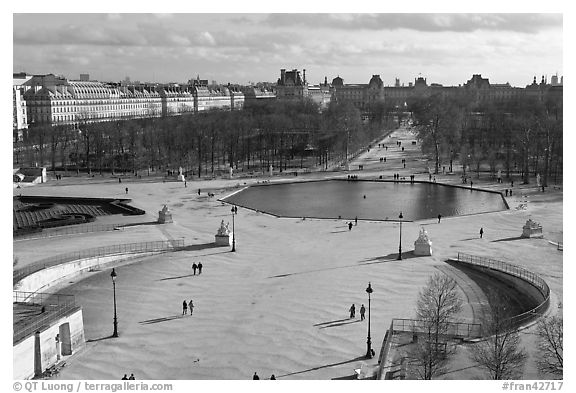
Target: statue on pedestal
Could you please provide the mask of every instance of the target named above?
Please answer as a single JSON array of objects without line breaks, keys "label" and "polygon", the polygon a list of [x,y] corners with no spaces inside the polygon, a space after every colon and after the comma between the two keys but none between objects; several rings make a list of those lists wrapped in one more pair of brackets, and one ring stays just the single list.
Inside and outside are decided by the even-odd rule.
[{"label": "statue on pedestal", "polygon": [[178,180],[179,181],[185,181],[185,176],[183,174],[183,168],[181,167],[179,167]]},{"label": "statue on pedestal", "polygon": [[215,244],[218,246],[230,246],[231,244],[231,238],[232,238],[230,229],[229,228],[229,223],[225,224],[224,225],[224,220],[222,220],[219,228],[216,235],[215,236]]},{"label": "statue on pedestal", "polygon": [[432,243],[425,229],[422,226],[420,231],[419,236],[415,242],[414,241],[415,248],[414,255],[428,256],[432,255],[432,248],[431,250]]},{"label": "statue on pedestal", "polygon": [[169,209],[165,203],[163,207],[159,212],[159,217],[158,222],[161,223],[169,223],[173,222],[172,217],[172,215]]},{"label": "statue on pedestal", "polygon": [[542,226],[538,223],[529,218],[523,227],[523,232],[521,237],[526,238],[542,238],[543,236],[542,230]]}]

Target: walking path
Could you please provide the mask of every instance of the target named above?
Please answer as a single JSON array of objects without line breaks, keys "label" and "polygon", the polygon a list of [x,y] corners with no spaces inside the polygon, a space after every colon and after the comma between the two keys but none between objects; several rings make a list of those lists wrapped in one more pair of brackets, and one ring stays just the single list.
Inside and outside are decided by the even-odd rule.
[{"label": "walking path", "polygon": [[[409,251],[423,225],[433,241],[434,255],[396,261],[393,255],[398,246],[398,224],[387,222],[361,222],[349,232],[341,220],[279,219],[254,211],[239,209],[235,218],[237,252],[211,247],[220,221],[231,222],[230,207],[216,200],[244,186],[264,180],[283,181],[288,177],[191,181],[186,184],[175,182],[124,180],[121,185],[113,179],[92,184],[90,179],[53,182],[15,190],[26,195],[60,195],[125,198],[125,186],[129,187],[133,205],[147,211],[142,223],[156,221],[158,211],[166,203],[172,212],[175,223],[163,225],[136,225],[118,231],[14,242],[14,254],[24,263],[74,250],[109,244],[184,238],[187,244],[197,245],[187,251],[152,257],[116,269],[120,337],[113,340],[102,339],[111,333],[112,289],[108,270],[91,273],[61,291],[72,294],[83,309],[87,349],[72,356],[58,378],[67,379],[118,379],[125,373],[133,373],[140,379],[250,379],[255,370],[263,379],[273,374],[282,379],[327,379],[351,376],[356,368],[376,366],[377,358],[365,360],[367,321],[348,320],[348,309],[353,302],[357,308],[367,303],[365,289],[369,281],[372,286],[371,326],[372,344],[377,353],[392,318],[413,318],[418,292],[431,274],[446,266],[444,260],[455,256],[458,251],[500,259],[521,265],[545,277],[558,301],[562,301],[562,253],[547,241],[562,239],[562,190],[537,193],[534,186],[514,185],[515,195],[507,198],[512,210],[486,214],[444,218],[439,225],[435,219],[403,224],[403,243]],[[352,161],[351,169],[363,164],[365,169],[348,172],[320,172],[289,179],[303,180],[356,174],[361,178],[369,178],[416,175],[416,180],[428,180],[428,161],[420,156],[419,146],[410,144],[414,138],[407,129],[399,129],[383,140],[389,149],[373,147]],[[506,240],[519,236],[523,223],[530,217],[543,224],[545,239]],[[195,301],[194,317],[180,318],[183,299]],[[499,190],[508,186],[482,179],[473,181],[475,186]],[[459,184],[459,174],[439,174],[436,182]],[[200,261],[205,265],[201,275],[191,276],[191,263]],[[478,294],[467,312],[477,317],[477,306],[483,301]],[[528,367],[524,377],[537,377],[534,368]],[[475,293],[465,281],[461,281],[462,291]],[[485,229],[484,239],[478,239],[477,231],[481,226]],[[395,145],[395,140],[402,140],[403,151]],[[467,378],[469,374],[455,373],[456,377]],[[378,161],[384,154],[387,158],[386,164]],[[211,198],[205,194],[209,190],[217,195]],[[527,201],[524,209],[513,208]]]}]

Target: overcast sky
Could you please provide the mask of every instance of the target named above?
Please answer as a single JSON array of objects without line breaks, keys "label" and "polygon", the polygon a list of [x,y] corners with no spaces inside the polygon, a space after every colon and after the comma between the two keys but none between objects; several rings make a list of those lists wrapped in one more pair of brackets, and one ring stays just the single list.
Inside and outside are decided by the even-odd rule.
[{"label": "overcast sky", "polygon": [[340,76],[348,83],[367,83],[373,74],[379,74],[386,85],[393,85],[395,77],[407,84],[420,74],[432,82],[450,85],[465,83],[476,72],[488,77],[491,83],[506,83],[523,87],[532,81],[533,76],[563,74],[563,19],[561,14],[319,14],[106,14],[13,14],[13,70],[37,74],[46,73],[62,74],[71,79],[78,79],[80,73],[88,73],[92,79],[111,81],[121,80],[128,76],[133,80],[167,82],[183,82],[198,75],[203,79],[215,80],[221,83],[242,83],[278,80],[281,68],[306,70],[308,82],[314,84]]}]

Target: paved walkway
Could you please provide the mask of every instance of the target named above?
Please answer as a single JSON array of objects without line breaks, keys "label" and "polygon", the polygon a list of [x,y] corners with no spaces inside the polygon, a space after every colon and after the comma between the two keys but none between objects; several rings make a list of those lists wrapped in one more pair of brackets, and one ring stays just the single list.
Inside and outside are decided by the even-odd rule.
[{"label": "paved walkway", "polygon": [[[239,209],[236,219],[237,252],[209,247],[221,220],[231,221],[229,206],[216,199],[245,186],[260,181],[304,180],[348,176],[346,172],[317,172],[296,177],[280,176],[246,179],[193,180],[187,183],[152,181],[101,179],[77,178],[14,190],[28,195],[67,195],[101,197],[125,197],[124,187],[128,184],[133,205],[148,211],[141,222],[153,222],[164,203],[169,205],[175,223],[167,225],[138,225],[119,231],[31,241],[14,242],[14,252],[23,263],[74,250],[111,244],[183,238],[198,247],[185,252],[151,258],[118,269],[121,324],[120,340],[102,340],[90,342],[86,351],[74,355],[60,375],[64,379],[115,379],[119,372],[133,372],[141,379],[250,379],[254,371],[265,378],[272,373],[296,379],[327,379],[351,375],[363,363],[373,368],[378,360],[365,361],[366,321],[335,322],[346,318],[351,303],[366,303],[366,283],[371,280],[374,291],[372,301],[372,343],[377,353],[392,318],[412,318],[418,290],[435,270],[459,251],[494,257],[518,264],[545,276],[558,301],[562,300],[562,254],[547,242],[552,238],[562,239],[562,190],[538,193],[533,186],[514,185],[515,195],[507,198],[511,207],[526,203],[526,208],[464,217],[447,217],[438,225],[434,219],[402,225],[407,245],[416,239],[421,225],[425,226],[434,243],[434,255],[397,261],[389,256],[397,250],[397,226],[393,223],[362,222],[350,232],[340,220],[315,220],[277,219],[254,211]],[[363,163],[365,169],[347,172],[367,178],[417,175],[416,180],[428,180],[427,160],[419,157],[419,146],[411,144],[413,137],[408,130],[399,129],[383,140],[390,148],[375,147],[353,159],[352,168]],[[109,275],[95,272],[65,288],[83,308],[86,338],[94,340],[110,335],[111,291]],[[529,215],[543,224],[546,239],[515,240]],[[181,313],[182,298],[193,299],[196,306],[193,318],[170,318]],[[200,277],[190,276],[190,264],[201,259],[206,269]],[[460,176],[455,174],[439,174],[436,181],[459,185]],[[474,185],[500,190],[510,186],[485,180],[484,176]],[[484,239],[478,239],[477,232],[480,226],[485,228]],[[403,140],[404,152],[394,144],[396,139]],[[208,190],[217,194],[213,199],[205,195]],[[379,158],[385,154],[388,162],[380,163]],[[537,376],[532,369],[526,377]],[[194,355],[201,361],[190,363]],[[140,323],[155,320],[163,323]],[[456,375],[466,379],[469,374]],[[406,169],[401,160],[406,157]]]}]

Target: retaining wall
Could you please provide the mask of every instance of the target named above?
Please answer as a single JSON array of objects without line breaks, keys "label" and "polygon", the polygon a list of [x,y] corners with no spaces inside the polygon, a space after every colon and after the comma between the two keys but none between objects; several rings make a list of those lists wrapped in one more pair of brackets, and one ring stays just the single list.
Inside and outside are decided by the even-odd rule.
[{"label": "retaining wall", "polygon": [[[60,332],[60,326],[68,324],[70,331],[70,336],[71,354],[73,354],[81,349],[85,346],[85,339],[84,335],[82,310],[78,308],[67,315],[40,329],[38,340],[34,334],[13,346],[13,379],[30,379],[34,377],[37,372],[43,372],[58,362],[58,348],[64,354],[62,341],[57,347],[55,338]],[[66,356],[61,355],[60,360],[65,360]]]}]

